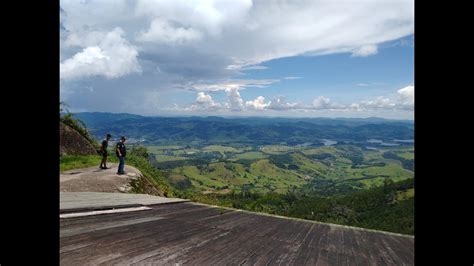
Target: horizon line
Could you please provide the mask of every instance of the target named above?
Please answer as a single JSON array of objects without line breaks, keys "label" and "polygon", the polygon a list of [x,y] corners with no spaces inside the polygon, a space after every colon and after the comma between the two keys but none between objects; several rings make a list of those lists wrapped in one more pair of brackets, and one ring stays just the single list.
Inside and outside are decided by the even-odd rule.
[{"label": "horizon line", "polygon": [[296,117],[274,116],[257,116],[249,115],[251,116],[237,115],[182,115],[178,114],[172,115],[148,115],[138,114],[123,112],[116,112],[94,111],[84,111],[82,112],[69,112],[73,114],[90,113],[117,114],[115,115],[123,114],[132,115],[144,117],[166,117],[170,118],[177,117],[194,117],[205,118],[214,117],[227,119],[230,118],[253,118],[276,119],[274,118],[283,119],[334,119],[332,120],[341,119],[356,119],[354,120],[361,119],[359,120],[368,119],[378,119],[392,121],[407,121],[414,122],[414,119],[406,119],[386,118],[373,116],[363,117],[323,117],[319,116],[313,117],[300,117],[294,116]]}]

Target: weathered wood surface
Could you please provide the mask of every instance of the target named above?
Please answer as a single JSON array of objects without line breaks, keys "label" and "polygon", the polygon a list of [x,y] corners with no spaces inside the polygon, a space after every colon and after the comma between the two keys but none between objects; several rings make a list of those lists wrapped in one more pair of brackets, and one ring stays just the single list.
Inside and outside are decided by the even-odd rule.
[{"label": "weathered wood surface", "polygon": [[99,264],[110,265],[122,264],[149,265],[266,265],[414,265],[414,238],[401,236],[296,220],[267,216],[232,210],[222,210],[192,203],[180,203],[176,204],[152,206],[152,210],[82,217],[60,220],[60,265],[95,265]]}]

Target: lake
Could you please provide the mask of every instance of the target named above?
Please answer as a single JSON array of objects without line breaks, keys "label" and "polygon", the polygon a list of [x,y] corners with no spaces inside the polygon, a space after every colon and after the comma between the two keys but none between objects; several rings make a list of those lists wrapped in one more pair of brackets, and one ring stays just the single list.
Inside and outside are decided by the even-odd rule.
[{"label": "lake", "polygon": [[325,146],[330,146],[338,143],[336,142],[338,141],[335,141],[327,139],[322,139],[320,140],[324,145]]},{"label": "lake", "polygon": [[414,143],[414,140],[402,140],[394,139],[395,142],[408,143]]},{"label": "lake", "polygon": [[381,145],[382,146],[398,146],[401,144],[395,143],[391,143],[383,142],[382,140],[374,139],[371,139],[367,140],[368,143]]}]

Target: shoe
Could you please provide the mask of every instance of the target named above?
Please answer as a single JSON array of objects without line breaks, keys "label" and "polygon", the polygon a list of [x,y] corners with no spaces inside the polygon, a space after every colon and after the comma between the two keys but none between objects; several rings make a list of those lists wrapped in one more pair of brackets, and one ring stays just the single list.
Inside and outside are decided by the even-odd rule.
[{"label": "shoe", "polygon": [[102,167],[102,169],[109,169],[111,168],[106,167]]},{"label": "shoe", "polygon": [[118,172],[115,174],[120,175],[124,175],[126,173],[120,173]]}]

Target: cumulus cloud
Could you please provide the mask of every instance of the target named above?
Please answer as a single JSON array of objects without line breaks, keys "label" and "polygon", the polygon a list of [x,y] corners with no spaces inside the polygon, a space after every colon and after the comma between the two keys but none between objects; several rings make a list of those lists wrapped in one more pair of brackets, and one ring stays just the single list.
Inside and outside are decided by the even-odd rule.
[{"label": "cumulus cloud", "polygon": [[172,110],[179,111],[218,111],[224,108],[223,107],[220,103],[214,101],[214,100],[211,95],[207,94],[203,92],[198,92],[197,95],[196,99],[194,104],[190,105],[189,107],[181,108],[175,104],[173,108],[171,108]]},{"label": "cumulus cloud", "polygon": [[319,96],[318,98],[314,99],[313,103],[312,103],[314,108],[317,109],[328,109],[330,106],[330,99],[323,96]]},{"label": "cumulus cloud", "polygon": [[413,111],[412,95],[414,94],[414,86],[408,86],[397,91],[398,98],[390,98],[382,96],[367,100],[345,104],[339,103],[333,103],[330,98],[324,96],[320,96],[314,99],[311,104],[306,104],[295,102],[288,102],[285,97],[280,95],[275,97],[270,101],[265,102],[265,96],[259,96],[252,100],[248,100],[244,102],[237,88],[233,88],[225,90],[228,97],[228,102],[224,103],[215,103],[210,96],[202,92],[198,92],[198,96],[196,103],[203,108],[210,110],[251,111],[262,111],[266,110],[279,111],[313,112],[324,111],[338,112],[361,111],[401,110],[408,111]]},{"label": "cumulus cloud", "polygon": [[393,99],[382,96],[377,97],[373,100],[369,100],[352,103],[349,107],[349,109],[356,110],[378,110],[382,109],[391,110],[406,110],[413,111],[414,105],[414,86],[407,86],[403,88],[396,91],[397,98]]},{"label": "cumulus cloud", "polygon": [[160,43],[180,44],[189,41],[198,40],[202,38],[202,34],[198,31],[192,28],[186,28],[177,26],[173,26],[169,23],[159,18],[152,20],[150,27],[147,31],[141,33],[136,39],[140,41]]},{"label": "cumulus cloud", "polygon": [[224,91],[226,91],[229,101],[229,106],[230,110],[235,111],[239,111],[243,109],[243,99],[242,99],[240,94],[238,88],[228,88]]},{"label": "cumulus cloud", "polygon": [[358,108],[365,109],[376,109],[393,108],[397,105],[391,101],[391,100],[382,96],[380,96],[376,98],[377,99],[366,101],[361,101],[361,102],[357,104]]},{"label": "cumulus cloud", "polygon": [[108,33],[96,32],[92,32],[81,36],[78,34],[71,34],[66,41],[65,44],[69,46],[74,46],[85,47],[79,52],[60,63],[60,78],[66,80],[94,76],[104,76],[107,78],[117,78],[135,72],[140,72],[140,66],[137,60],[138,53],[135,47],[129,44],[122,36],[124,33],[121,28],[116,28]]},{"label": "cumulus cloud", "polygon": [[196,102],[200,105],[201,105],[205,107],[215,107],[220,106],[220,104],[215,102],[214,101],[210,95],[206,94],[203,92],[198,92],[198,97],[197,95]]},{"label": "cumulus cloud", "polygon": [[208,104],[212,104],[214,103],[211,96],[209,95],[207,95],[203,92],[199,92],[197,97],[196,100],[197,103]]},{"label": "cumulus cloud", "polygon": [[300,109],[297,107],[301,107],[301,105],[297,103],[292,103],[288,102],[284,96],[276,96],[270,101],[267,108],[271,110],[283,110]]},{"label": "cumulus cloud", "polygon": [[407,86],[397,91],[398,97],[399,97],[399,101],[404,105],[414,105],[414,86]]},{"label": "cumulus cloud", "polygon": [[259,96],[255,99],[250,101],[246,101],[245,105],[249,108],[255,110],[263,110],[270,104],[266,103],[265,104],[265,99],[263,96]]}]

